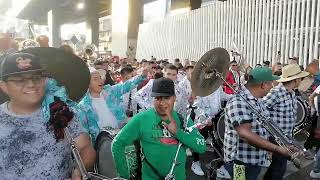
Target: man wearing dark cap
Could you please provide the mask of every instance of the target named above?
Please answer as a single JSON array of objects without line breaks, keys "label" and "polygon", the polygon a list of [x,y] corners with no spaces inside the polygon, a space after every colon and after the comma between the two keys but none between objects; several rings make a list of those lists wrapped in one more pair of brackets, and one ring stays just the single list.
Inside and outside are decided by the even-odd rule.
[{"label": "man wearing dark cap", "polygon": [[[235,94],[228,102],[225,111],[226,116],[225,118],[224,155],[225,167],[226,169],[232,177],[239,177],[240,172],[245,172],[245,179],[250,180],[256,180],[262,167],[268,167],[267,155],[267,151],[274,153],[280,154],[287,157],[289,156],[288,151],[284,148],[276,145],[268,141],[268,134],[266,130],[259,122],[259,118],[248,104],[248,102],[261,114],[267,117],[269,113],[263,103],[261,103],[261,98],[265,96],[269,92],[272,87],[272,82],[280,77],[272,75],[271,69],[266,67],[262,67],[260,68],[255,68],[250,71],[247,83],[240,93],[240,94]],[[245,101],[239,96],[241,95],[247,100]]]},{"label": "man wearing dark cap", "polygon": [[[154,79],[151,95],[155,98],[153,102],[155,108],[151,108],[134,116],[115,138],[112,145],[112,152],[115,164],[119,175],[124,178],[129,178],[129,174],[126,170],[127,168],[124,151],[126,146],[132,144],[136,140],[140,141],[141,146],[144,157],[142,163],[142,180],[148,180],[163,179],[169,172],[177,150],[180,141],[183,145],[178,154],[177,160],[179,163],[175,168],[173,172],[175,179],[186,179],[185,165],[186,163],[186,148],[190,148],[195,152],[203,153],[206,149],[205,141],[203,137],[199,134],[198,130],[194,129],[190,132],[185,132],[184,129],[185,120],[178,116],[177,112],[173,110],[174,104],[176,98],[175,93],[174,83],[171,79],[165,78]],[[191,127],[193,124],[192,120],[188,120],[187,127]]]},{"label": "man wearing dark cap", "polygon": [[[17,179],[15,180],[36,179],[63,179],[71,177],[72,168],[71,157],[71,150],[67,140],[58,132],[63,132],[52,123],[58,117],[63,117],[67,122],[71,135],[74,139],[82,158],[84,165],[88,168],[92,168],[95,160],[95,152],[91,145],[89,136],[85,134],[79,122],[67,108],[63,111],[56,109],[57,103],[54,108],[50,103],[50,112],[44,104],[44,99],[47,97],[46,84],[49,80],[43,76],[44,69],[40,66],[40,59],[32,54],[18,52],[7,56],[2,62],[0,68],[0,74],[1,102],[5,101],[3,92],[9,97],[8,101],[0,105],[0,169],[1,179],[6,180]],[[81,179],[79,173],[74,173],[74,179]],[[47,120],[45,115],[49,115]]]}]

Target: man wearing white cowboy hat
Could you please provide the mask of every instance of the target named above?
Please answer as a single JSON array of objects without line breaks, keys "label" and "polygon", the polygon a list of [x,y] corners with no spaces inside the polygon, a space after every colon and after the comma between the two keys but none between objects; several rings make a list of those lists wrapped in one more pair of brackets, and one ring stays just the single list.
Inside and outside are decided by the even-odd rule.
[{"label": "man wearing white cowboy hat", "polygon": [[[279,127],[285,133],[290,136],[292,136],[292,132],[294,127],[297,115],[297,99],[294,92],[294,89],[298,88],[303,78],[309,75],[309,73],[305,71],[301,71],[300,66],[296,64],[292,64],[285,66],[282,70],[282,74],[281,78],[276,81],[280,83],[272,89],[263,99],[268,110],[269,110],[271,119],[276,122]],[[264,179],[270,179],[274,180],[283,179],[283,176],[286,170],[287,162],[287,157],[282,156],[277,154],[273,154],[272,158],[272,162],[267,171],[265,175]],[[270,140],[274,142],[274,138]]]}]

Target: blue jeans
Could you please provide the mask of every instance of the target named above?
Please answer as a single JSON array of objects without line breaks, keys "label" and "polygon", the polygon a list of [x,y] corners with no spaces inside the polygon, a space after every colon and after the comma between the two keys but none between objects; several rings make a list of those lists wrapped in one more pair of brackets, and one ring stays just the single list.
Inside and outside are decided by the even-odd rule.
[{"label": "blue jeans", "polygon": [[277,154],[273,154],[272,157],[272,161],[266,172],[264,176],[264,180],[268,180],[272,179],[273,180],[282,180],[284,175],[286,171],[287,165],[287,157],[282,156]]},{"label": "blue jeans", "polygon": [[317,154],[315,156],[315,163],[313,167],[313,171],[317,173],[319,173],[320,171],[320,148],[317,152]]},{"label": "blue jeans", "polygon": [[[257,180],[258,177],[260,173],[261,169],[261,167],[260,166],[244,164],[243,163],[239,163],[237,162],[236,164],[244,165],[245,167],[245,174],[246,180]],[[233,170],[234,160],[233,162],[229,162],[224,164],[225,168],[233,179]]]}]

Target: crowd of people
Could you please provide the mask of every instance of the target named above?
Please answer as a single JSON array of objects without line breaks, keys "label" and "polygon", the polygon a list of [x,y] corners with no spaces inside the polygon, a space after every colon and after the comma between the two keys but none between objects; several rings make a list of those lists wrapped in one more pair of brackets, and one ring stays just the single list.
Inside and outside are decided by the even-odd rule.
[{"label": "crowd of people", "polygon": [[[127,179],[131,178],[148,180],[163,179],[171,172],[172,164],[178,162],[172,172],[176,180],[186,179],[186,168],[190,168],[195,175],[204,176],[205,172],[201,167],[200,154],[205,152],[207,148],[206,140],[215,130],[216,123],[223,110],[225,115],[225,131],[222,149],[224,162],[223,167],[230,177],[241,177],[250,180],[258,179],[262,168],[267,168],[263,179],[283,179],[290,154],[290,150],[297,151],[295,148],[279,146],[277,142],[261,123],[260,116],[256,115],[256,111],[260,114],[271,119],[284,134],[292,136],[297,116],[297,90],[303,79],[307,77],[315,79],[309,90],[311,94],[309,100],[312,115],[318,116],[317,96],[320,92],[318,72],[304,71],[297,58],[289,58],[287,64],[265,61],[252,67],[231,59],[229,70],[226,75],[226,82],[208,96],[202,97],[196,95],[192,90],[192,81],[193,71],[197,66],[195,61],[175,59],[171,64],[169,59],[159,60],[153,57],[149,60],[140,60],[115,57],[101,58],[89,49],[82,57],[69,46],[64,45],[59,48],[78,56],[86,64],[91,77],[87,92],[75,106],[82,116],[78,116],[76,111],[72,111],[74,107],[68,107],[69,103],[64,98],[57,99],[47,92],[53,79],[45,76],[46,69],[43,68],[37,55],[19,51],[11,51],[12,45],[7,38],[0,38],[1,50],[0,89],[9,99],[0,106],[0,173],[3,179],[81,179],[81,174],[77,168],[73,170],[70,162],[72,157],[69,144],[65,139],[60,126],[55,124],[59,118],[65,120],[78,149],[86,169],[92,172],[97,158],[95,146],[98,135],[106,129],[121,129],[113,139],[111,151],[118,176]],[[143,157],[139,169],[142,177],[133,177],[126,159],[126,147],[137,143]],[[310,177],[320,178],[320,153],[318,152],[315,159],[316,163]],[[49,47],[47,38],[43,37],[37,39],[40,47]],[[192,167],[185,167],[188,154],[192,154]],[[312,134],[316,138],[320,137],[319,129],[315,128]],[[13,47],[17,49],[33,48],[29,44],[28,47]],[[202,124],[197,128],[191,128],[196,124]],[[180,152],[176,152],[181,143]],[[78,69],[67,69],[72,72]],[[52,101],[45,101],[51,97]],[[267,156],[271,153],[272,157]]]}]

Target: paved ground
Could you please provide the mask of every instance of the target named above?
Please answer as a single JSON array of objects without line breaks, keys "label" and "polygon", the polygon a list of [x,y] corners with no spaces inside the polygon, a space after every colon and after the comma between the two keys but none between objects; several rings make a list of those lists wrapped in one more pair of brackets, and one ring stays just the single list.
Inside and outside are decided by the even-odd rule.
[{"label": "paved ground", "polygon": [[[306,165],[303,167],[304,168],[298,169],[290,162],[288,162],[287,173],[286,171],[285,179],[283,180],[311,180],[311,178],[309,176],[310,171],[312,170],[313,162],[314,161],[310,160],[303,163]],[[206,179],[205,176],[198,176],[194,174],[193,173],[190,168],[191,166],[192,161],[192,157],[188,157],[187,166],[187,180],[204,180]],[[204,171],[205,169],[205,164],[209,162],[213,159],[214,155],[214,154],[210,152],[206,152],[206,153],[200,156],[200,158],[202,162],[202,167]]]}]

